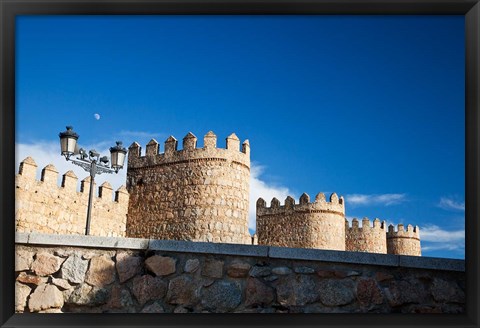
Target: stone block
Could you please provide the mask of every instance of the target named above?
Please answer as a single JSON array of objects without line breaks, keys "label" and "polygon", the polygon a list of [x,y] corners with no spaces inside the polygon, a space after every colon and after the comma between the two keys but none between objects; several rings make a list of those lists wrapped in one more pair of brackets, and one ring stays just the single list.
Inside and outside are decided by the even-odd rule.
[{"label": "stone block", "polygon": [[300,275],[297,277],[290,275],[289,276],[285,276],[278,280],[276,289],[277,297],[277,301],[280,305],[289,307],[290,306],[303,306],[307,304],[315,302],[318,298],[318,294],[315,283],[314,279],[309,275]]},{"label": "stone block", "polygon": [[233,282],[219,280],[214,283],[208,287],[203,287],[201,290],[201,302],[204,309],[214,312],[221,313],[227,312],[231,312],[241,303],[242,299],[242,291],[239,285]]},{"label": "stone block", "polygon": [[142,276],[136,276],[133,280],[132,290],[135,297],[140,305],[143,305],[147,302],[151,300],[155,300],[163,298],[165,296],[167,289],[167,284],[159,277],[153,277],[149,275],[144,275]]},{"label": "stone block", "polygon": [[84,283],[77,286],[71,293],[67,303],[73,303],[77,305],[85,305],[93,307],[101,305],[107,302],[109,297],[109,293],[107,289],[95,287],[92,287],[86,283]]},{"label": "stone block", "polygon": [[379,305],[383,303],[384,299],[382,291],[376,283],[374,279],[366,278],[368,279],[361,279],[357,282],[356,291],[357,298],[361,306],[368,307],[373,304]]},{"label": "stone block", "polygon": [[223,269],[224,263],[223,261],[208,259],[206,260],[205,261],[204,266],[202,269],[202,275],[208,277],[217,278],[221,278],[223,275]]},{"label": "stone block", "polygon": [[64,300],[62,292],[60,292],[56,286],[45,284],[38,286],[30,296],[28,303],[28,307],[31,312],[35,312],[52,308],[60,308],[64,305]]},{"label": "stone block", "polygon": [[33,260],[34,253],[30,251],[22,250],[17,250],[15,253],[15,271],[25,271],[30,270]]},{"label": "stone block", "polygon": [[60,290],[68,290],[72,288],[73,288],[68,282],[68,281],[64,279],[56,278],[52,277],[52,279],[51,283],[60,288]]},{"label": "stone block", "polygon": [[24,310],[27,304],[27,299],[30,294],[31,290],[32,289],[28,286],[17,282],[15,284],[15,311],[18,312],[24,312]]},{"label": "stone block", "polygon": [[166,301],[171,304],[189,305],[193,305],[197,303],[199,299],[199,293],[198,286],[192,278],[191,276],[179,276],[174,278],[169,282],[167,295],[166,297]]},{"label": "stone block", "polygon": [[45,252],[40,252],[42,253],[37,253],[34,262],[32,263],[31,270],[35,272],[38,275],[42,276],[46,276],[52,274],[56,272],[60,269],[61,264],[63,263],[64,259]]},{"label": "stone block", "polygon": [[198,259],[188,259],[185,264],[184,269],[185,272],[189,273],[193,273],[197,271],[200,265],[200,263]]},{"label": "stone block", "polygon": [[274,288],[268,286],[256,278],[248,278],[246,285],[245,292],[246,293],[245,306],[249,307],[252,306],[267,306],[273,302],[275,298]]},{"label": "stone block", "polygon": [[355,297],[353,292],[354,288],[353,282],[349,280],[338,280],[328,279],[320,282],[317,288],[318,295],[320,300],[324,305],[332,307],[340,306],[344,305],[349,304],[353,301]]},{"label": "stone block", "polygon": [[111,260],[109,256],[103,255],[101,256],[93,257],[90,261],[90,265],[87,273],[85,279],[85,281],[91,285],[95,286],[100,287],[113,283],[115,280],[115,263]]},{"label": "stone block", "polygon": [[26,284],[40,285],[46,283],[48,279],[47,277],[40,277],[35,275],[31,275],[24,272],[22,272],[17,276],[16,280],[19,282]]},{"label": "stone block", "polygon": [[88,267],[88,261],[83,259],[79,253],[74,253],[68,257],[64,262],[61,269],[61,278],[65,279],[73,283],[78,284],[83,282],[85,277],[86,272]]},{"label": "stone block", "polygon": [[154,273],[158,276],[166,276],[176,272],[176,259],[170,257],[166,257],[155,255],[150,257],[145,260],[145,265],[148,270]]},{"label": "stone block", "polygon": [[136,275],[142,272],[143,264],[143,260],[140,256],[131,255],[125,252],[121,252],[116,254],[116,267],[120,282],[123,283],[130,279]]},{"label": "stone block", "polygon": [[232,263],[227,269],[227,275],[233,278],[242,278],[247,277],[249,272],[251,268],[251,265],[247,263],[243,262],[235,262],[237,263]]},{"label": "stone block", "polygon": [[121,286],[117,285],[113,286],[111,291],[110,298],[107,304],[108,308],[117,309],[128,309],[134,305],[131,295],[128,289]]}]

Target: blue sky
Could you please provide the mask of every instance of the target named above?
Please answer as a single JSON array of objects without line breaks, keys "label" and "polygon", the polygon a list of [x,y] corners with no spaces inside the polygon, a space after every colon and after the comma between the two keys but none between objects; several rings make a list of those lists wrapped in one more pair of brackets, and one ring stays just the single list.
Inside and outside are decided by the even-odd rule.
[{"label": "blue sky", "polygon": [[[61,174],[75,167],[59,156],[58,134],[69,123],[79,135],[81,147],[94,147],[104,153],[119,139],[128,147],[135,140],[143,146],[153,137],[161,143],[171,134],[180,140],[190,131],[198,137],[201,147],[203,136],[211,129],[218,135],[218,147],[225,147],[224,139],[234,131],[242,141],[249,138],[251,146],[252,174],[252,201],[261,196],[269,202],[274,195],[282,202],[288,194],[297,200],[304,191],[314,198],[319,191],[345,196],[347,218],[379,218],[393,224],[419,225],[424,256],[464,258],[465,127],[464,16],[167,16],[23,16],[16,19],[16,127],[17,163],[30,154],[42,168],[49,163],[56,165]],[[125,181],[124,169],[118,176],[98,176],[97,183],[108,180],[117,188]],[[250,227],[255,228],[253,211],[250,216]],[[76,171],[81,180],[87,172]]]}]

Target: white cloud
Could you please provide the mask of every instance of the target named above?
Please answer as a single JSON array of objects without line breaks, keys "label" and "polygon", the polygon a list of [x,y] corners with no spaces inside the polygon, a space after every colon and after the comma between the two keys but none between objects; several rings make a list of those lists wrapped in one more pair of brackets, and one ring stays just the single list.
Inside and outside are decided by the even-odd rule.
[{"label": "white cloud", "polygon": [[458,201],[454,199],[446,197],[441,197],[440,202],[439,200],[438,206],[443,209],[448,210],[465,211],[465,203],[463,202]]},{"label": "white cloud", "polygon": [[100,120],[101,116],[97,113],[96,114],[95,112],[94,117],[96,120]]},{"label": "white cloud", "polygon": [[359,205],[357,206],[366,205],[384,205],[386,206],[395,205],[406,201],[406,194],[351,194],[345,196],[345,200],[347,205]]},{"label": "white cloud", "polygon": [[281,201],[291,194],[291,191],[287,187],[270,184],[260,179],[261,174],[264,170],[264,167],[255,163],[251,163],[250,192],[249,219],[249,229],[256,230],[256,202],[261,196],[269,205],[269,201],[274,197],[275,197]]},{"label": "white cloud", "polygon": [[[70,170],[74,171],[79,181],[77,188],[78,191],[80,187],[80,181],[89,176],[89,173],[82,168],[69,161],[66,161],[64,157],[60,155],[60,143],[50,142],[39,142],[35,144],[28,144],[16,143],[16,163],[15,174],[18,174],[19,165],[22,160],[29,156],[33,158],[37,165],[37,179],[40,179],[42,169],[49,164],[53,164],[59,173],[58,181],[58,185],[61,185],[62,175]],[[121,185],[126,185],[126,170],[122,169],[116,174],[108,174],[104,173],[96,176],[95,181],[97,188],[96,192],[98,192],[98,188],[103,182],[108,181],[112,186],[114,191],[118,189]],[[109,147],[103,146],[107,144],[103,142],[96,145],[82,146],[85,150],[95,149],[103,156],[110,156]]]},{"label": "white cloud", "polygon": [[436,251],[438,250],[457,251],[463,251],[465,247],[464,244],[446,243],[448,244],[442,243],[436,243],[438,244],[433,244],[426,246],[422,245],[422,252]]},{"label": "white cloud", "polygon": [[429,225],[421,227],[420,232],[421,240],[423,241],[439,243],[449,243],[464,242],[465,238],[465,230],[457,230],[451,231],[443,230],[439,227],[435,225]]},{"label": "white cloud", "polygon": [[458,251],[463,252],[465,248],[465,230],[456,230],[450,231],[444,230],[439,227],[435,225],[428,225],[420,228],[420,235],[422,246],[422,252],[437,251],[437,250],[454,251]]}]

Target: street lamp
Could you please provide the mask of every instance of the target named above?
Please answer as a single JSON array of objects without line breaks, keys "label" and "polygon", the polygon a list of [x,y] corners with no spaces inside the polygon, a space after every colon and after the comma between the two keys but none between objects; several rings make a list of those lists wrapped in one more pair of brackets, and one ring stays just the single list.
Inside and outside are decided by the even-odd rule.
[{"label": "street lamp", "polygon": [[[93,195],[94,178],[96,174],[109,173],[118,173],[119,170],[123,168],[124,162],[126,156],[127,150],[122,146],[122,142],[118,141],[116,142],[116,146],[110,148],[111,158],[111,168],[108,167],[109,160],[107,156],[100,157],[100,154],[94,150],[90,150],[88,153],[82,148],[78,149],[77,142],[79,135],[73,131],[72,126],[67,126],[66,131],[59,133],[61,149],[61,155],[65,156],[66,160],[71,162],[81,167],[86,171],[90,173],[91,180],[90,185],[87,215],[86,229],[85,234],[89,236],[90,229],[91,211]],[[78,154],[80,156],[73,160],[71,157]]]}]

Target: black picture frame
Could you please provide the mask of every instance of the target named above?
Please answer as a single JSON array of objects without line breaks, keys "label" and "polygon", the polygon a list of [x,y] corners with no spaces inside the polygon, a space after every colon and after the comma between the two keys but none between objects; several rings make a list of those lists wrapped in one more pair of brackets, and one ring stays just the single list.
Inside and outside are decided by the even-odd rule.
[{"label": "black picture frame", "polygon": [[[39,0],[0,0],[1,44],[1,81],[0,96],[1,102],[0,133],[0,216],[0,321],[1,327],[57,327],[70,326],[74,327],[109,326],[119,327],[190,326],[313,326],[357,327],[388,326],[479,327],[478,305],[479,297],[478,275],[479,271],[478,251],[479,217],[478,205],[480,201],[479,192],[479,110],[480,14],[480,5],[477,0],[302,0],[125,0],[90,1]],[[351,314],[345,315],[313,314],[280,315],[258,314],[164,314],[160,315],[130,314],[14,314],[14,235],[15,197],[14,184],[15,152],[15,15],[31,15],[35,14],[76,14],[113,14],[117,15],[132,14],[326,14],[392,14],[465,15],[466,72],[466,106],[465,110],[466,174],[465,180],[466,190],[466,224],[466,314],[422,314]]]}]

